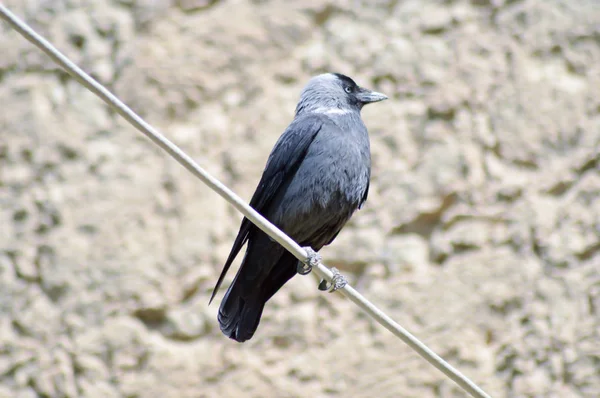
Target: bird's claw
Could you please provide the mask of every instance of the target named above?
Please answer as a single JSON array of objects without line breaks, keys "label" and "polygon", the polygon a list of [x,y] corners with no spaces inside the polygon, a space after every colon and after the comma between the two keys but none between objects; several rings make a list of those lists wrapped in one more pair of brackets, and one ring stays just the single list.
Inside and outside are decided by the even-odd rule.
[{"label": "bird's claw", "polygon": [[[322,279],[318,287],[320,291],[328,291],[332,293],[342,288],[348,284],[347,279],[341,274],[337,268],[333,267],[331,270],[333,275],[332,275],[331,284],[324,279]],[[297,272],[302,275],[306,275],[312,271],[313,267],[317,267],[323,258],[310,247],[303,247],[307,254],[307,258],[306,262],[299,262],[297,268]]]},{"label": "bird's claw", "polygon": [[307,254],[307,259],[306,263],[300,262],[298,263],[297,270],[298,274],[305,275],[309,274],[312,270],[312,268],[317,266],[321,262],[322,258],[319,254],[309,247],[303,247]]},{"label": "bird's claw", "polygon": [[331,294],[337,290],[342,288],[348,284],[348,280],[339,272],[339,270],[334,267],[331,270],[333,274],[330,285],[325,279],[322,279],[318,286],[319,290],[324,291],[329,291]]}]

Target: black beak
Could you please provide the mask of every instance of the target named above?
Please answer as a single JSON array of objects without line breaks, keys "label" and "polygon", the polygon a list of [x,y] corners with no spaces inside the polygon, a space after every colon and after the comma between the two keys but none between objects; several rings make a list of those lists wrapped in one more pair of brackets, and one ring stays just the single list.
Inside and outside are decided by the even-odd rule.
[{"label": "black beak", "polygon": [[389,98],[384,94],[366,89],[361,87],[358,90],[356,94],[356,98],[364,104],[372,103],[382,101]]}]

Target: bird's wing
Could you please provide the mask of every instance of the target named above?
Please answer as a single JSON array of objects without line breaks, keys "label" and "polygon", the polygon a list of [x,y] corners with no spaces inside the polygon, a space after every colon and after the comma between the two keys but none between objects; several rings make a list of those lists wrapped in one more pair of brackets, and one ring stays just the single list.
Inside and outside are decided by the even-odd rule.
[{"label": "bird's wing", "polygon": [[361,209],[365,202],[366,202],[368,195],[370,182],[370,178],[368,178],[367,181],[367,185],[364,193],[359,204],[358,208]]},{"label": "bird's wing", "polygon": [[[250,202],[250,206],[262,214],[276,195],[282,185],[293,176],[304,158],[310,145],[320,130],[325,121],[324,116],[317,114],[308,114],[296,118],[284,132],[275,145],[270,155],[257,188]],[[231,264],[247,240],[251,231],[255,227],[245,216],[239,231],[227,260],[216,284],[209,303],[213,300]]]}]

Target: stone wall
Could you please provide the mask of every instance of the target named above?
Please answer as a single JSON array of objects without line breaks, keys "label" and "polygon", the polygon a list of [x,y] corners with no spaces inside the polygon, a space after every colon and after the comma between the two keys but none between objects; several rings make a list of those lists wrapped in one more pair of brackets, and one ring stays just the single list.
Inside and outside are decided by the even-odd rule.
[{"label": "stone wall", "polygon": [[[323,255],[327,264],[339,267],[364,294],[495,397],[600,397],[600,4],[594,0],[316,1],[96,0],[9,0],[6,4],[246,200],[251,196],[273,143],[291,119],[300,90],[310,75],[336,70],[389,95],[391,100],[364,109],[363,116],[370,130],[374,165],[369,201]],[[237,231],[241,215],[54,65],[47,57],[2,23],[0,42],[0,397],[464,397],[465,393],[341,296],[318,293],[314,277],[296,277],[268,304],[258,333],[243,346],[221,336],[216,319],[217,303],[207,307],[209,295]]]}]

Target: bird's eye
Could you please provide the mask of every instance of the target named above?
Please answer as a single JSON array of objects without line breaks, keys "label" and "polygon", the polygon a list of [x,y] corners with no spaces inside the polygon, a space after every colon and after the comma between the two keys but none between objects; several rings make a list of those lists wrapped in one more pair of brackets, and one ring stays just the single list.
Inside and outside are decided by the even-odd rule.
[{"label": "bird's eye", "polygon": [[351,93],[353,91],[351,87],[350,86],[346,86],[345,88],[345,92],[347,93]]}]

